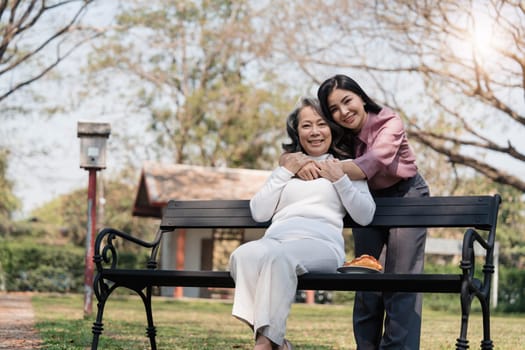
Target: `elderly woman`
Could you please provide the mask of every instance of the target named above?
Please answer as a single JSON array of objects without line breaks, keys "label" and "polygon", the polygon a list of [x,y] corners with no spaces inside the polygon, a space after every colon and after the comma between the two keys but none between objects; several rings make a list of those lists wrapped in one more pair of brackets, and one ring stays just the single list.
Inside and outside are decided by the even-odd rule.
[{"label": "elderly woman", "polygon": [[[283,149],[291,154],[282,164],[272,172],[266,183],[249,202],[253,218],[261,222],[272,220],[271,224],[261,239],[243,244],[234,251],[230,258],[230,272],[236,284],[232,314],[249,325],[253,329],[255,340],[254,350],[292,349],[291,343],[285,339],[286,322],[295,296],[298,275],[310,272],[333,272],[345,262],[344,242],[342,234],[344,216],[348,213],[357,224],[366,225],[372,221],[375,210],[375,204],[365,180],[351,181],[338,164],[338,153],[333,149],[332,132],[329,125],[322,117],[317,100],[305,98],[287,119],[287,131],[292,143],[283,144]],[[303,181],[295,176],[298,170],[313,160],[320,167],[320,177],[312,181]]]}]

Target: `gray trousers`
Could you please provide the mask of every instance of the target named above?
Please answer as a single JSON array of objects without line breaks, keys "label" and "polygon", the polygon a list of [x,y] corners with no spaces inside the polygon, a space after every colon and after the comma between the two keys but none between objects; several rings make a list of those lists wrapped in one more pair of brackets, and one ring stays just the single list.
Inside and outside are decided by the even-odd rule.
[{"label": "gray trousers", "polygon": [[[354,334],[358,350],[394,349],[399,350],[417,350],[420,346],[420,340],[422,305],[422,295],[418,293],[384,292],[356,292],[353,314],[353,322]],[[352,230],[355,244],[355,255],[369,254],[380,260],[386,273],[422,273],[424,266],[424,252],[427,228],[397,228],[383,229],[360,228]],[[374,197],[422,197],[430,195],[428,186],[423,178],[419,174],[412,178],[401,182],[387,189],[373,192]]]}]

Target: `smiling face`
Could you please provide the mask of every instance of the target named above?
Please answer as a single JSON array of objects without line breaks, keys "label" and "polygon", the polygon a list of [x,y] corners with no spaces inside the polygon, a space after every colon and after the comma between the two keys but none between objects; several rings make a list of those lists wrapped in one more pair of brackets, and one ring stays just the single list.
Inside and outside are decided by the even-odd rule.
[{"label": "smiling face", "polygon": [[341,126],[356,132],[361,130],[367,119],[368,115],[364,107],[364,102],[360,96],[351,91],[335,88],[329,95],[327,101],[329,110],[335,122]]},{"label": "smiling face", "polygon": [[305,153],[314,157],[322,155],[328,152],[332,141],[332,137],[330,128],[326,121],[311,107],[304,107],[299,114],[298,131],[299,141]]}]

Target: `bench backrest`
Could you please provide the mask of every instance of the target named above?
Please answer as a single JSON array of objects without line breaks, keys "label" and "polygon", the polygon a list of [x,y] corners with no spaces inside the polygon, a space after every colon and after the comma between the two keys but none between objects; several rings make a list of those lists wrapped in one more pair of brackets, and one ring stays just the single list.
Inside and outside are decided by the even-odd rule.
[{"label": "bench backrest", "polygon": [[[496,226],[498,209],[501,199],[499,195],[493,196],[462,196],[411,198],[376,198],[376,211],[373,221],[369,226],[380,227],[472,227],[493,232]],[[260,223],[254,221],[251,216],[249,205],[249,200],[206,200],[184,201],[170,200],[164,211],[160,227],[164,231],[170,231],[178,228],[263,228],[268,226],[270,222]],[[345,219],[345,227],[360,227],[348,215]]]}]

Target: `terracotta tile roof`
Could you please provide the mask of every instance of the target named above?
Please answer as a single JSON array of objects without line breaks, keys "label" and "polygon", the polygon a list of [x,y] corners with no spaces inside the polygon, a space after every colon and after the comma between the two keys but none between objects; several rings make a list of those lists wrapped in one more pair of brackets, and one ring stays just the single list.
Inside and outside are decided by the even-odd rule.
[{"label": "terracotta tile roof", "polygon": [[181,164],[163,164],[151,162],[146,162],[143,166],[133,211],[133,216],[161,217],[161,211],[170,199],[192,200],[203,199],[250,199],[259,189],[270,175],[270,171],[230,168],[219,168],[187,165]]}]

